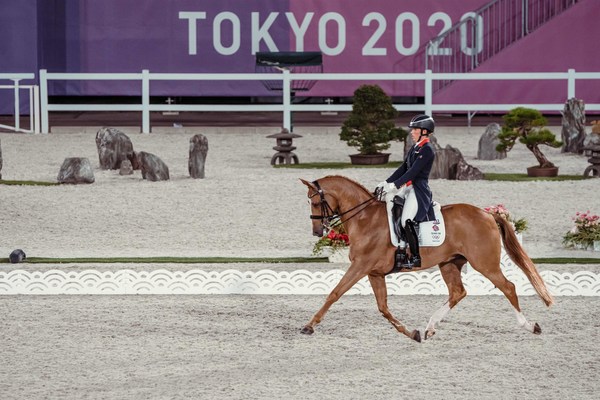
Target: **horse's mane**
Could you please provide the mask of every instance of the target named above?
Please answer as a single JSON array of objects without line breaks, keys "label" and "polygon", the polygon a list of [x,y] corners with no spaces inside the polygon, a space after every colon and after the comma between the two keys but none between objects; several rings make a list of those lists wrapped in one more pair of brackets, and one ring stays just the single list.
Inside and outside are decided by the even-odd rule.
[{"label": "horse's mane", "polygon": [[352,179],[345,176],[337,175],[329,175],[322,178],[320,179],[341,179],[347,181],[355,186],[369,196],[372,196],[372,193],[364,186],[358,182]]}]

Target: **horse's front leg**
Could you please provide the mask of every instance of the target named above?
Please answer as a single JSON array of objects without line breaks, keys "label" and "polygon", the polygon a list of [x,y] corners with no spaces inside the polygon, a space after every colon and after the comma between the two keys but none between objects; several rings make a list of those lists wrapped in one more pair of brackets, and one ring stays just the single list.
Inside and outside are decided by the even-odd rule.
[{"label": "horse's front leg", "polygon": [[428,323],[425,330],[425,339],[428,339],[435,334],[437,325],[445,318],[453,307],[464,298],[467,294],[462,282],[461,269],[466,262],[464,258],[460,257],[451,261],[439,264],[441,274],[448,288],[449,294],[448,302],[446,302],[433,314]]},{"label": "horse's front leg", "polygon": [[327,297],[325,303],[320,309],[304,327],[300,332],[304,334],[310,334],[314,333],[314,327],[321,322],[325,314],[334,303],[345,293],[351,288],[361,279],[366,275],[364,268],[361,268],[353,261],[349,268],[340,281]]},{"label": "horse's front leg", "polygon": [[399,332],[416,341],[421,342],[420,332],[417,330],[410,331],[398,320],[390,313],[387,303],[387,288],[384,276],[378,275],[377,276],[369,275],[369,280],[375,296],[379,310],[382,314]]}]

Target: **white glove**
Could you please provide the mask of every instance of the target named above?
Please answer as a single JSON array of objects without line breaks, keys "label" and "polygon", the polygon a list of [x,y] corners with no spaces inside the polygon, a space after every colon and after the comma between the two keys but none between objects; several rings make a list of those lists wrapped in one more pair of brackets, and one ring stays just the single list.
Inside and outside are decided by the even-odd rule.
[{"label": "white glove", "polygon": [[398,191],[398,189],[394,183],[391,183],[385,182],[385,185],[382,187],[385,192],[388,193],[394,193]]},{"label": "white glove", "polygon": [[389,202],[393,201],[394,197],[398,194],[399,190],[395,185],[394,183],[387,183],[385,187],[383,188],[385,195],[385,201]]},{"label": "white glove", "polygon": [[379,189],[383,190],[384,186],[385,186],[389,183],[387,181],[383,181],[381,182],[376,186],[375,190]]}]

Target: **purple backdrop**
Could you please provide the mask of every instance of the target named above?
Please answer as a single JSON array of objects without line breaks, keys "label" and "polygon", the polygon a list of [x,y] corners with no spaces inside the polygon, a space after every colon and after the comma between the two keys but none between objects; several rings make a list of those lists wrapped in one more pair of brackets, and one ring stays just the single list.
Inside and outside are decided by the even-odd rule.
[{"label": "purple backdrop", "polygon": [[[155,72],[254,72],[255,51],[323,51],[324,72],[422,72],[424,68],[424,45],[442,29],[441,17],[455,23],[466,13],[487,4],[489,0],[431,0],[427,1],[387,0],[356,1],[348,0],[223,0],[219,1],[199,0],[0,0],[0,72],[38,72],[42,67],[54,72],[140,72],[143,68]],[[476,71],[566,71],[569,67],[581,71],[600,71],[600,58],[594,57],[589,44],[589,37],[600,37],[595,0],[582,1],[532,34],[481,65]],[[560,102],[565,100],[567,83],[546,81],[524,82],[457,82],[436,95],[435,103],[464,103]],[[272,96],[259,82],[222,82],[158,82],[151,85],[151,95],[192,96]],[[52,95],[140,95],[140,83],[98,81],[94,82],[56,82],[49,88]],[[340,82],[322,81],[304,96],[350,96],[361,82]],[[380,82],[388,94],[396,96],[422,96],[423,83]],[[589,102],[600,102],[600,94],[589,84],[581,83],[577,88],[577,96]],[[6,91],[0,91],[1,106],[6,107]]]}]

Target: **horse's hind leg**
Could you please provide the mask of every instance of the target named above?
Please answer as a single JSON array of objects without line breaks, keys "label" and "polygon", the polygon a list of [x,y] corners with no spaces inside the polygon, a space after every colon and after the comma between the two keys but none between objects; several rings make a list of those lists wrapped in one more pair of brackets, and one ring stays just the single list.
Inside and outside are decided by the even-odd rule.
[{"label": "horse's hind leg", "polygon": [[518,325],[524,329],[535,334],[541,334],[541,327],[536,323],[530,323],[525,317],[521,311],[518,299],[516,292],[515,285],[505,277],[500,267],[499,259],[497,266],[490,268],[491,267],[483,268],[479,267],[474,263],[472,263],[474,269],[475,269],[492,282],[492,284],[504,294],[514,308],[515,313]]},{"label": "horse's hind leg", "polygon": [[306,334],[310,334],[314,333],[314,327],[319,323],[320,323],[325,314],[329,309],[338,299],[361,279],[367,274],[364,271],[357,267],[352,268],[354,264],[353,262],[340,281],[327,297],[325,303],[321,308],[303,328],[300,333]]},{"label": "horse's hind leg", "polygon": [[467,295],[467,293],[463,285],[461,277],[461,269],[467,260],[461,257],[446,263],[442,263],[439,267],[443,278],[449,290],[449,299],[439,309],[434,312],[429,321],[425,330],[425,339],[432,337],[435,333],[436,326],[447,316],[451,309]]},{"label": "horse's hind leg", "polygon": [[418,342],[421,342],[420,332],[418,330],[414,330],[411,332],[398,320],[390,313],[387,303],[387,289],[384,276],[379,275],[377,276],[369,275],[369,280],[376,298],[378,309],[387,320],[401,333]]}]

